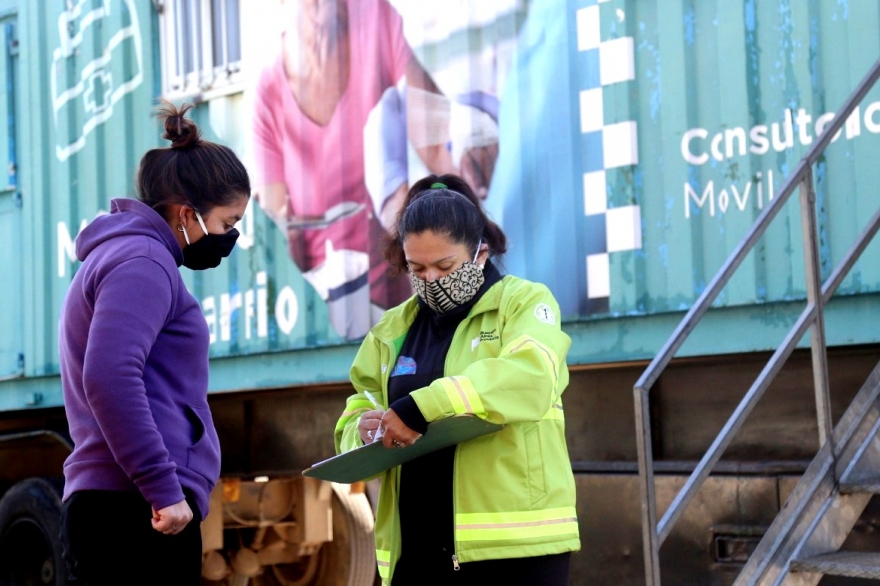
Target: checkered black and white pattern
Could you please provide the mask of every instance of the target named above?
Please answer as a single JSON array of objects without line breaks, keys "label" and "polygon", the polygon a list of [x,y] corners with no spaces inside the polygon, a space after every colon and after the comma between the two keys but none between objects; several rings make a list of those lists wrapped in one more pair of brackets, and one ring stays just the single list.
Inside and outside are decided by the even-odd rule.
[{"label": "checkered black and white pattern", "polygon": [[608,185],[606,176],[607,170],[638,164],[637,122],[628,121],[606,124],[604,113],[604,89],[612,84],[625,83],[635,78],[633,37],[621,37],[606,41],[601,41],[600,5],[611,0],[588,0],[589,5],[576,11],[576,18],[578,50],[584,53],[588,62],[598,65],[598,76],[594,76],[580,92],[580,129],[590,154],[584,161],[583,191],[587,238],[586,273],[588,301],[592,312],[607,311],[610,294],[610,268],[609,257],[611,253],[641,248],[641,222],[639,205],[608,208]]}]

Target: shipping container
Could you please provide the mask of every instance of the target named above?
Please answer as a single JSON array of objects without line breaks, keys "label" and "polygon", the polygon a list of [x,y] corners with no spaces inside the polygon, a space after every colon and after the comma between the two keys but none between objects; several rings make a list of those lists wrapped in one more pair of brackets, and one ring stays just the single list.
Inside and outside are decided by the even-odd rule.
[{"label": "shipping container", "polygon": [[[70,449],[59,378],[58,323],[61,303],[77,267],[74,238],[113,198],[134,197],[134,177],[142,154],[164,144],[155,114],[160,99],[197,104],[191,114],[207,138],[231,146],[248,165],[254,190],[234,253],[214,271],[182,271],[188,287],[200,302],[211,334],[210,401],[223,452],[222,477],[203,528],[205,584],[371,584],[377,579],[372,542],[373,484],[332,485],[302,479],[303,469],[334,454],[333,429],[351,389],[347,374],[361,338],[393,302],[400,280],[384,275],[378,251],[401,189],[436,169],[457,171],[484,188],[485,206],[510,239],[504,270],[548,285],[560,303],[564,330],[572,337],[565,404],[569,450],[576,476],[582,549],[572,559],[572,584],[642,584],[644,575],[632,385],[880,55],[880,4],[864,0],[518,0],[419,2],[396,0],[153,0],[0,0],[0,120],[6,121],[0,154],[9,172],[0,179],[0,253],[5,274],[0,290],[0,506],[0,582],[67,584],[56,536],[62,463]],[[807,302],[800,209],[794,201],[785,206],[652,391],[653,456],[658,472],[658,506],[666,507]],[[663,580],[679,584],[730,584],[818,450],[808,338],[804,339],[663,548]],[[815,166],[820,273],[827,278],[880,202],[880,89],[871,89]],[[825,318],[833,419],[838,419],[880,358],[880,247],[872,243],[828,306]],[[340,42],[350,58],[328,75],[331,98],[308,101],[307,68],[290,65],[309,42]],[[879,506],[872,501],[850,538],[851,547],[876,550]],[[43,512],[22,510],[23,495],[37,495]],[[318,26],[303,14],[328,3]],[[41,531],[23,531],[13,510]]]}]

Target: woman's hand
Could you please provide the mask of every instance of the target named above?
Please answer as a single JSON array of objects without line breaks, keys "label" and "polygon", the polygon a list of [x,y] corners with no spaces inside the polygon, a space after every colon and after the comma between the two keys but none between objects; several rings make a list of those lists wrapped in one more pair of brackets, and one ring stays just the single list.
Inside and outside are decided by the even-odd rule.
[{"label": "woman's hand", "polygon": [[177,534],[181,532],[184,528],[193,518],[193,512],[186,501],[183,500],[175,504],[164,508],[158,511],[152,509],[153,512],[152,525],[155,530],[167,535]]},{"label": "woman's hand", "polygon": [[498,144],[491,144],[486,146],[475,147],[465,151],[461,158],[460,165],[460,174],[473,188],[480,200],[486,198],[494,171],[495,164],[498,157]]},{"label": "woman's hand", "polygon": [[361,438],[364,444],[368,444],[382,436],[378,431],[383,416],[385,412],[381,410],[372,410],[364,413],[361,417],[358,424],[358,430]]},{"label": "woman's hand", "polygon": [[387,448],[395,447],[400,448],[414,444],[422,435],[408,427],[391,408],[384,415],[381,420],[381,428],[383,431],[382,439],[383,445]]}]

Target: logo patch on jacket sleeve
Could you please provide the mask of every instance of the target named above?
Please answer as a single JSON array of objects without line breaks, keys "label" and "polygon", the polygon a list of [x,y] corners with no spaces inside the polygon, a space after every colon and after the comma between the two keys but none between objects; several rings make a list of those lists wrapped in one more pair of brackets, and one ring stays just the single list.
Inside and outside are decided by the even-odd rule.
[{"label": "logo patch on jacket sleeve", "polygon": [[397,362],[390,376],[410,375],[415,374],[417,370],[417,366],[415,361],[413,358],[400,355]]},{"label": "logo patch on jacket sleeve", "polygon": [[551,325],[555,325],[555,315],[552,309],[548,305],[544,303],[539,303],[535,308],[534,313],[536,318],[540,321]]}]

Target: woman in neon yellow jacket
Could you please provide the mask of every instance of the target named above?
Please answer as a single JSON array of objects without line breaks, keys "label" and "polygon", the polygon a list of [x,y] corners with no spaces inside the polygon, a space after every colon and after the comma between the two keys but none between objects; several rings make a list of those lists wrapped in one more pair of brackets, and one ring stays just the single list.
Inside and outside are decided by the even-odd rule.
[{"label": "woman in neon yellow jacket", "polygon": [[[393,267],[408,271],[417,295],[389,311],[365,338],[351,369],[351,379],[357,393],[349,398],[334,435],[339,453],[379,440],[388,448],[404,448],[418,440],[431,422],[467,413],[504,426],[500,431],[424,455],[382,474],[376,525],[376,546],[379,571],[385,585],[456,584],[555,585],[568,583],[570,553],[580,548],[575,502],[575,486],[565,440],[562,394],[569,381],[565,358],[571,340],[561,331],[557,301],[545,286],[511,276],[502,276],[489,258],[497,258],[506,251],[506,239],[500,227],[487,217],[472,189],[456,175],[429,176],[413,185],[397,223],[397,235],[385,252]],[[385,407],[376,409],[370,395]]]}]

